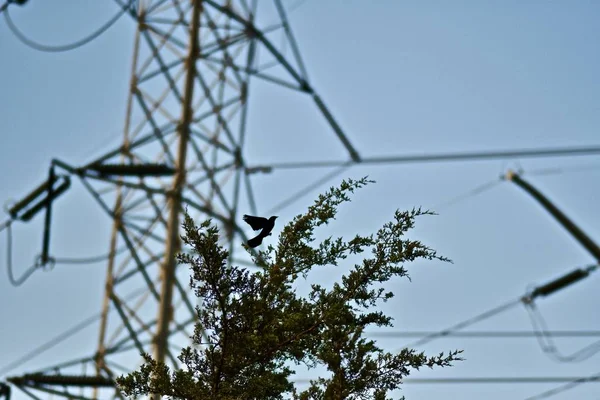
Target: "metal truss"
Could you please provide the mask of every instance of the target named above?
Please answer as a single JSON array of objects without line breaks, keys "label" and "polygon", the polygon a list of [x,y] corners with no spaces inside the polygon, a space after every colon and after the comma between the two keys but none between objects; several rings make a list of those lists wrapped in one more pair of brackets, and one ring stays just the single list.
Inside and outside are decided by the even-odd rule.
[{"label": "metal truss", "polygon": [[[49,223],[54,181],[59,172],[78,179],[113,222],[97,351],[87,357],[62,363],[34,373],[10,378],[9,382],[34,399],[47,395],[72,399],[122,398],[114,385],[114,377],[135,369],[142,353],[148,353],[172,366],[178,365],[177,354],[182,347],[189,344],[196,318],[195,303],[188,288],[189,274],[186,268],[176,268],[175,255],[182,250],[179,237],[182,213],[187,210],[195,219],[211,218],[220,224],[223,243],[234,257],[236,240],[247,240],[237,223],[240,203],[244,202],[244,210],[257,211],[249,175],[257,170],[247,167],[244,151],[251,77],[311,96],[316,106],[349,153],[349,161],[360,162],[359,155],[310,83],[281,0],[268,1],[246,0],[141,0],[129,3],[116,0],[137,24],[123,141],[120,146],[81,167],[74,167],[62,161],[54,160],[48,185],[47,218]],[[257,17],[263,11],[278,22],[268,26],[260,26]]]}]

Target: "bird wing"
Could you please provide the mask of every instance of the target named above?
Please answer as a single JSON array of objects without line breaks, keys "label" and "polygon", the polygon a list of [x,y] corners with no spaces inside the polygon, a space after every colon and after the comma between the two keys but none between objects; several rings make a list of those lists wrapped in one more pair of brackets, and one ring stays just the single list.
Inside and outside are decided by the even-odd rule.
[{"label": "bird wing", "polygon": [[248,242],[249,247],[254,248],[258,246],[262,243],[263,235],[259,233],[256,237],[249,239]]},{"label": "bird wing", "polygon": [[243,220],[249,224],[252,228],[254,230],[260,230],[264,228],[268,221],[266,218],[247,215],[243,215]]}]

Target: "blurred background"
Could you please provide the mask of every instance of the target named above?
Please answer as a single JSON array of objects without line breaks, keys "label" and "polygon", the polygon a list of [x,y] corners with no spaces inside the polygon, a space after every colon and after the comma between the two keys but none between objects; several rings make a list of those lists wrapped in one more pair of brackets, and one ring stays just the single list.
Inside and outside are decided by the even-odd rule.
[{"label": "blurred background", "polygon": [[[377,182],[357,192],[350,203],[342,206],[336,221],[321,231],[318,237],[372,233],[393,217],[394,211],[422,207],[439,214],[420,218],[408,237],[421,240],[454,262],[421,261],[406,265],[411,278],[394,280],[390,286],[397,296],[381,308],[394,317],[395,328],[369,332],[388,351],[398,350],[428,335],[488,312],[459,331],[478,334],[437,338],[415,346],[429,354],[463,348],[465,360],[449,368],[414,371],[397,395],[412,399],[598,398],[600,332],[598,274],[591,269],[589,276],[535,301],[535,311],[518,300],[534,288],[598,261],[525,191],[503,177],[509,169],[518,171],[595,241],[600,237],[596,200],[600,194],[600,163],[598,159],[600,115],[599,3],[590,1],[550,2],[540,0],[491,2],[435,1],[284,0],[283,4],[309,81],[362,159],[376,161],[381,157],[424,156],[415,162],[345,163],[353,158],[309,94],[257,77],[251,78],[243,156],[246,166],[270,166],[269,172],[249,173],[255,206],[251,207],[249,191],[242,193],[237,211],[238,224],[242,214],[279,215],[275,232],[264,243],[276,244],[276,229],[307,208],[319,193],[347,178],[367,176]],[[51,160],[56,158],[75,166],[83,166],[122,144],[137,23],[127,12],[88,44],[63,52],[42,52],[22,43],[8,25],[12,24],[31,40],[47,45],[64,45],[85,37],[116,15],[124,4],[112,1],[30,1],[21,6],[9,5],[10,21],[0,21],[0,200],[7,205],[22,198],[47,178]],[[3,268],[0,280],[0,380],[40,370],[61,362],[92,355],[98,347],[98,318],[105,289],[106,259],[97,262],[61,264],[35,272],[19,287],[12,287]],[[89,257],[108,253],[112,221],[75,178],[69,191],[53,204],[51,254],[56,257]],[[41,248],[44,218],[38,214],[30,223],[12,223],[13,274],[20,277],[34,261]],[[260,0],[256,17],[261,30],[274,25],[278,49],[301,70],[276,8]],[[583,152],[539,157],[490,157],[488,152],[578,148]],[[436,160],[428,155],[482,153],[479,159]],[[93,322],[58,344],[51,341],[92,316]],[[326,283],[338,277],[343,266],[315,272]],[[0,232],[0,258],[5,264],[7,231]],[[166,82],[145,88],[157,98]],[[13,400],[31,398],[13,387]],[[597,380],[573,385],[568,382],[589,377]],[[298,375],[299,380],[316,377],[310,371]],[[165,105],[177,117],[181,114],[176,105]],[[273,76],[285,76],[276,65]],[[562,357],[582,351],[572,360]]]}]

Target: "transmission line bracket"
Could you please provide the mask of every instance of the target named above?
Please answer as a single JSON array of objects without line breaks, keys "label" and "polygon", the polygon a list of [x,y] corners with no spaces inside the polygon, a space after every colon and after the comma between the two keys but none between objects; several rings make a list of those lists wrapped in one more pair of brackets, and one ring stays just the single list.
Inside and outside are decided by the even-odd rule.
[{"label": "transmission line bracket", "polygon": [[88,171],[92,171],[101,176],[105,176],[109,175],[116,176],[136,176],[141,177],[156,176],[154,177],[163,176],[171,176],[176,173],[176,169],[165,164],[143,163],[145,164],[133,164],[129,165],[125,164],[103,164],[91,165],[84,170]]},{"label": "transmission line bracket", "polygon": [[[30,220],[40,211],[46,206],[49,200],[52,201],[65,192],[70,186],[70,178],[65,175],[54,175],[52,179],[44,182],[22,199],[10,207],[8,211],[12,219],[17,219],[24,222],[28,222]],[[52,193],[50,198],[48,193]],[[49,189],[52,185],[52,190]]]},{"label": "transmission line bracket", "polygon": [[52,211],[52,203],[70,187],[70,178],[66,175],[57,175],[55,172],[55,162],[50,165],[47,181],[41,184],[21,200],[7,210],[13,220],[17,219],[24,222],[28,222],[37,214],[44,209],[46,210],[42,243],[42,252],[40,258],[40,265],[46,265],[49,261],[50,230]]},{"label": "transmission line bracket", "polygon": [[506,175],[506,179],[511,181],[531,195],[536,200],[575,238],[595,259],[600,264],[600,247],[581,229],[560,210],[545,196],[534,187],[520,177],[518,173],[509,170]]},{"label": "transmission line bracket", "polygon": [[541,296],[545,297],[587,277],[593,271],[597,269],[597,265],[592,265],[585,268],[579,268],[568,273],[552,281],[537,287],[527,295],[522,298],[522,302],[526,305],[529,305],[534,302],[535,298]]},{"label": "transmission line bracket", "polygon": [[38,387],[42,386],[54,386],[89,387],[114,387],[114,382],[110,379],[100,376],[59,375],[31,374],[27,374],[17,377],[12,377],[8,378],[8,381],[18,386]]}]

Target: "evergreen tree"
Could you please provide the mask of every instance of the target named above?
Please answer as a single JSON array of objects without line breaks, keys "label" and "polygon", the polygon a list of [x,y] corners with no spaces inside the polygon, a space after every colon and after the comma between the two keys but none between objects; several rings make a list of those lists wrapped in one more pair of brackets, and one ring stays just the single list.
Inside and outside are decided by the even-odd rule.
[{"label": "evergreen tree", "polygon": [[[283,228],[276,247],[270,246],[252,256],[258,271],[227,265],[228,252],[218,244],[219,230],[207,220],[197,227],[187,214],[185,218],[183,242],[193,249],[193,253],[178,255],[179,262],[190,265],[192,271],[191,286],[201,302],[193,342],[200,346],[184,348],[179,357],[183,368],[173,371],[145,355],[145,362],[139,370],[117,380],[126,396],[158,394],[175,399],[206,400],[252,399],[261,400],[290,398],[299,400],[386,399],[389,392],[399,388],[403,378],[421,367],[447,366],[460,359],[458,350],[431,356],[406,348],[395,354],[385,351],[364,335],[365,328],[372,326],[392,327],[392,318],[377,310],[377,306],[393,297],[393,293],[385,290],[383,285],[394,277],[408,277],[403,263],[423,258],[449,261],[420,242],[405,238],[405,233],[413,227],[416,217],[433,213],[419,209],[395,212],[394,217],[373,235],[365,236],[356,235],[348,241],[331,237],[315,245],[314,230],[336,218],[337,206],[350,200],[349,195],[371,181],[365,179],[348,180],[320,196],[304,215],[299,215]],[[329,289],[313,282],[308,296],[299,296],[295,289],[312,269],[339,265],[348,272]],[[308,389],[300,391],[293,384],[294,368],[310,368],[325,367],[329,374],[312,381]],[[349,256],[362,258],[362,262],[349,267],[343,263]]]}]

